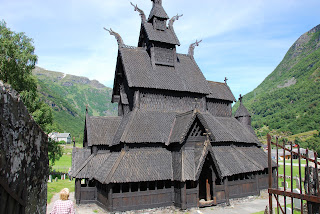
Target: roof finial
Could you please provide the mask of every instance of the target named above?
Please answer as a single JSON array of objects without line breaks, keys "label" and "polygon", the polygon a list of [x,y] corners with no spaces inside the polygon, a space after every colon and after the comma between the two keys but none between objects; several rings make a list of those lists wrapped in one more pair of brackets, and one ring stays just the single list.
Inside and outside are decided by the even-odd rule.
[{"label": "roof finial", "polygon": [[88,113],[88,104],[86,104],[86,113]]},{"label": "roof finial", "polygon": [[123,41],[121,37],[118,33],[114,32],[110,27],[110,30],[105,28],[103,28],[111,34],[109,35],[114,35],[117,41],[119,49],[120,47],[121,49],[124,45]]},{"label": "roof finial", "polygon": [[227,80],[228,80],[226,76],[224,80],[225,84],[227,84]]},{"label": "roof finial", "polygon": [[183,14],[179,15],[177,13],[177,15],[172,17],[169,21],[168,25],[170,29],[173,29],[173,23],[181,17],[183,16]]},{"label": "roof finial", "polygon": [[243,98],[241,94],[240,93],[239,98],[240,103],[242,103],[242,98]]},{"label": "roof finial", "polygon": [[162,0],[150,0],[154,2],[154,4],[157,4],[162,5]]},{"label": "roof finial", "polygon": [[135,5],[131,2],[130,2],[133,7],[134,7],[134,11],[138,11],[140,16],[141,16],[141,18],[142,22],[146,22],[146,17],[144,11],[140,9],[137,5],[138,4]]},{"label": "roof finial", "polygon": [[199,43],[203,41],[202,40],[198,41],[196,39],[196,42],[191,44],[189,47],[188,55],[192,57],[193,59],[194,53],[195,46],[199,46]]}]

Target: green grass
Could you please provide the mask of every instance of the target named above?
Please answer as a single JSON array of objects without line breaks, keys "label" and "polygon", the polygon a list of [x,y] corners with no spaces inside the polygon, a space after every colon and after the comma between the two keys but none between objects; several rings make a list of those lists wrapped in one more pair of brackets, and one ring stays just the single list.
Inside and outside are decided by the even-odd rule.
[{"label": "green grass", "polygon": [[[302,165],[306,164],[306,160],[305,159],[301,159],[301,165],[304,166]],[[294,159],[293,162],[294,164],[298,164],[299,163],[298,159]],[[285,160],[285,163],[291,163],[291,160]],[[281,163],[283,166],[283,161],[282,160],[278,162],[280,166]]]},{"label": "green grass", "polygon": [[[299,167],[297,166],[293,166],[293,177],[299,177]],[[285,167],[286,172],[286,176],[291,176],[291,170],[290,166],[286,165],[286,169]],[[279,175],[284,175],[283,166],[284,165],[280,165],[279,170]],[[304,167],[301,167],[301,175],[302,179],[304,179],[304,175],[305,175],[304,171],[305,171]],[[292,188],[291,187],[291,181],[290,179],[286,179],[286,180],[288,183],[288,189]],[[281,181],[282,183],[284,179],[283,178],[279,178],[279,182],[278,183],[280,188],[281,186]],[[295,190],[296,186],[296,182],[297,181],[293,180],[293,187]],[[302,185],[303,187],[303,183],[302,181]]]},{"label": "green grass", "polygon": [[70,153],[69,155],[65,154],[64,155],[63,154],[57,162],[56,160],[54,167],[53,165],[53,170],[59,171],[62,172],[68,172],[68,171],[71,166],[72,155]]},{"label": "green grass", "polygon": [[58,193],[64,188],[69,188],[70,192],[74,192],[75,190],[75,185],[74,181],[69,181],[69,179],[64,180],[60,180],[59,178],[58,182],[52,181],[54,182],[48,183],[47,194],[47,203],[50,203],[52,198],[54,194]]}]

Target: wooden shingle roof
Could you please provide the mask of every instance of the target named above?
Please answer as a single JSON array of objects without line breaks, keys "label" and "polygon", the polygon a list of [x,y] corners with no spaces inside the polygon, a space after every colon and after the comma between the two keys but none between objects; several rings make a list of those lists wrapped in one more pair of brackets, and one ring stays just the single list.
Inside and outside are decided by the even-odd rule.
[{"label": "wooden shingle roof", "polygon": [[238,117],[251,116],[247,109],[245,107],[242,103],[241,101],[240,104],[237,110],[236,109],[235,117]]},{"label": "wooden shingle roof", "polygon": [[149,20],[153,17],[153,16],[165,19],[169,19],[169,18],[162,5],[160,4],[153,4],[153,6],[149,15],[148,21]]},{"label": "wooden shingle roof", "polygon": [[203,113],[202,115],[208,125],[210,131],[214,137],[216,142],[239,142],[252,143],[259,144],[259,142],[256,136],[254,135],[243,126],[239,121],[232,117],[214,117],[209,113]]},{"label": "wooden shingle roof", "polygon": [[148,88],[160,89],[178,91],[190,92],[203,94],[207,94],[211,93],[208,83],[201,71],[194,60],[190,56],[179,54],[177,54],[177,62],[175,63],[175,67],[157,65],[154,67],[152,66],[151,59],[146,50],[142,48],[131,49],[129,48],[121,48],[119,51],[121,55],[122,61],[124,67],[124,71],[128,82],[129,87]]},{"label": "wooden shingle roof", "polygon": [[[229,142],[250,143],[259,144],[259,142],[255,135],[248,130],[246,126],[233,117],[215,117],[208,112],[190,111],[182,114],[178,112],[168,111],[162,111],[139,109],[135,109],[122,117],[110,117],[110,121],[107,117],[102,117],[100,121],[97,117],[90,117],[87,126],[88,132],[87,132],[90,145],[108,145],[110,146],[119,144],[120,142],[129,143],[162,143],[168,145],[177,142],[181,143],[185,137],[196,117],[198,118],[204,127],[209,129],[212,134],[210,137],[212,141],[219,142]],[[96,121],[95,126],[89,123],[95,121]]]},{"label": "wooden shingle roof", "polygon": [[180,47],[180,43],[175,33],[172,29],[168,28],[163,31],[162,31],[155,29],[151,23],[145,22],[146,23],[142,23],[142,26],[146,35],[148,39],[148,40],[153,41],[165,43],[173,45],[179,45]]},{"label": "wooden shingle roof", "polygon": [[126,151],[114,172],[110,178],[110,180],[106,180],[105,183],[109,183],[110,182],[115,183],[134,182],[145,181],[168,180],[172,180],[172,157],[171,152],[164,148],[158,147],[153,147],[149,148],[141,148],[131,149]]},{"label": "wooden shingle roof", "polygon": [[218,99],[230,101],[235,102],[236,100],[228,85],[224,83],[211,81],[208,81],[209,86],[211,91],[209,95],[205,96],[208,98]]},{"label": "wooden shingle roof", "polygon": [[74,168],[74,174],[71,176],[78,178],[84,178],[95,179],[102,183],[108,184],[109,183],[117,183],[134,182],[145,181],[168,180],[172,180],[172,156],[170,151],[160,147],[155,147],[151,148],[143,148],[131,149],[127,151],[123,150],[120,152],[107,152],[89,156],[78,168]]},{"label": "wooden shingle roof", "polygon": [[[256,158],[251,158],[246,152],[253,150],[259,149],[259,148],[252,146],[248,148],[250,149],[239,151],[238,147],[234,146],[214,146],[212,147],[213,155],[214,157],[220,170],[219,170],[221,174],[221,177],[230,176],[236,174],[259,171],[265,169],[265,167],[261,165],[256,163]],[[267,162],[267,158],[263,158],[265,157],[263,156],[261,157],[260,157],[263,161]],[[261,149],[260,150],[263,152]]]},{"label": "wooden shingle roof", "polygon": [[86,121],[88,141],[88,146],[97,145],[111,145],[114,138],[114,136],[120,124],[122,117],[114,117],[90,116],[86,115]]},{"label": "wooden shingle roof", "polygon": [[79,171],[76,171],[80,169],[82,164],[90,157],[91,153],[91,149],[80,148],[76,148],[74,147],[72,151],[72,160],[71,175],[75,177],[75,176],[78,172]]}]

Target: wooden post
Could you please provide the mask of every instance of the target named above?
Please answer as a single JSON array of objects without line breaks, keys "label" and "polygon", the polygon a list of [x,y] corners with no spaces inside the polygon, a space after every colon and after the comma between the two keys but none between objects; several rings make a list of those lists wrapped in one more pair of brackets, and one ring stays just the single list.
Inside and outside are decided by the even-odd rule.
[{"label": "wooden post", "polygon": [[80,204],[81,194],[81,179],[77,178],[75,180],[75,185],[76,193],[75,191],[76,200],[76,204]]},{"label": "wooden post", "polygon": [[107,187],[108,193],[107,191],[108,197],[107,195],[108,199],[108,203],[107,206],[109,211],[111,212],[113,211],[112,207],[113,209],[113,204],[112,195],[113,191],[112,190],[112,184],[108,184]]},{"label": "wooden post", "polygon": [[257,191],[257,195],[260,195],[260,191],[259,182],[259,175],[257,171],[255,174],[256,185]]},{"label": "wooden post", "polygon": [[[302,190],[302,183],[301,168],[301,157],[300,150],[300,146],[298,143],[298,156],[299,172],[299,181],[300,191],[301,195],[303,193]],[[301,214],[303,214],[303,202],[302,198],[300,203],[301,210]]]},{"label": "wooden post", "polygon": [[185,210],[187,208],[186,193],[186,184],[185,182],[181,182],[180,184],[181,194],[181,209]]},{"label": "wooden post", "polygon": [[206,200],[209,201],[211,200],[210,189],[210,185],[208,179],[206,179]]},{"label": "wooden post", "polygon": [[[268,152],[268,165],[269,181],[269,189],[273,188],[272,187],[272,166],[271,157],[272,159],[271,154],[271,137],[268,133],[267,136]],[[272,202],[272,195],[273,194],[269,193],[269,213],[271,214],[273,213]]]},{"label": "wooden post", "polygon": [[228,180],[226,176],[224,180],[225,193],[226,201],[227,205],[230,205],[229,198],[229,191]]},{"label": "wooden post", "polygon": [[[211,183],[213,192],[212,195],[213,193],[212,197],[213,201],[214,200],[216,196],[216,188],[215,184],[216,176],[212,166],[210,167],[212,174],[212,185]],[[198,193],[199,195],[199,190]],[[215,204],[216,206],[216,203]]]}]

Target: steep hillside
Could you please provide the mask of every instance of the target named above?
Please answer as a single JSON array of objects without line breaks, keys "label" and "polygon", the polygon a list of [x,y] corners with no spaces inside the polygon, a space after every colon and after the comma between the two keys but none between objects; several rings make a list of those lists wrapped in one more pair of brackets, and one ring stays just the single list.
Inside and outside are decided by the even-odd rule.
[{"label": "steep hillside", "polygon": [[[290,48],[281,62],[271,74],[255,89],[251,92],[245,95],[243,99],[245,105],[252,114],[252,124],[255,130],[263,133],[257,133],[264,135],[270,130],[274,129],[284,132],[289,132],[295,134],[320,128],[320,38],[320,24],[301,36]],[[238,103],[234,107],[236,110]]]},{"label": "steep hillside", "polygon": [[111,103],[111,98],[112,90],[95,80],[90,81],[88,78],[71,75],[66,75],[60,72],[55,72],[46,70],[39,67],[37,67],[33,70],[33,74],[37,77],[39,84],[39,90],[42,95],[42,99],[44,99],[46,103],[50,105],[53,110],[54,117],[54,121],[57,131],[62,132],[69,132],[76,137],[77,141],[81,141],[83,135],[84,121],[86,105],[88,106],[89,115],[100,116],[116,115],[117,111],[117,105]]}]

